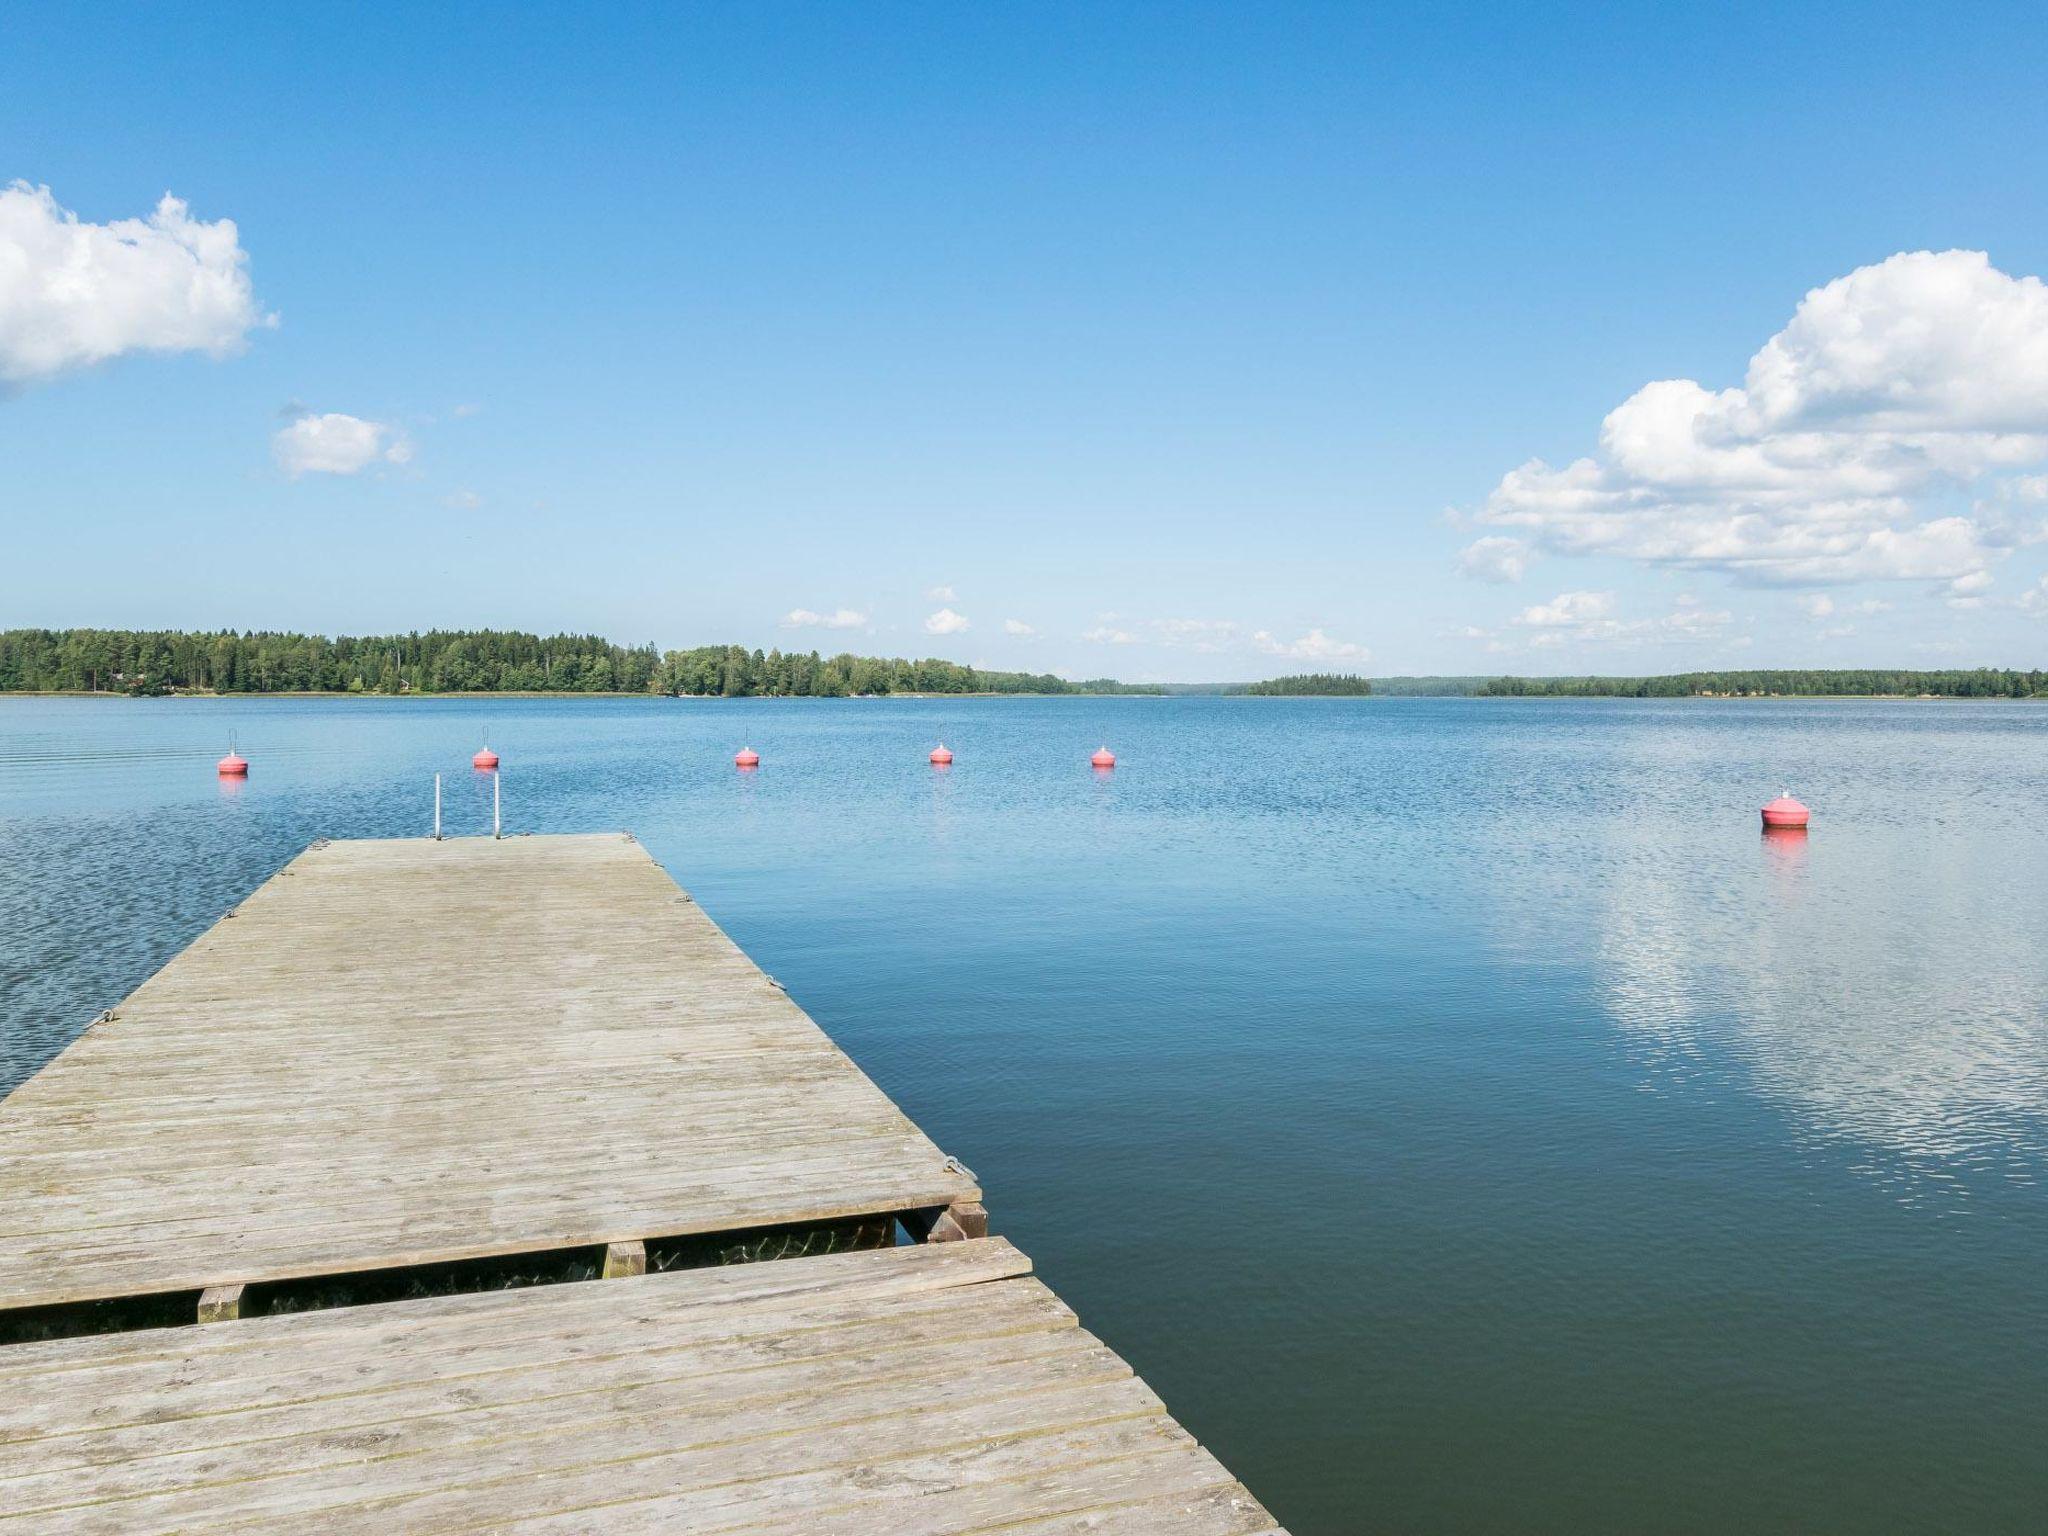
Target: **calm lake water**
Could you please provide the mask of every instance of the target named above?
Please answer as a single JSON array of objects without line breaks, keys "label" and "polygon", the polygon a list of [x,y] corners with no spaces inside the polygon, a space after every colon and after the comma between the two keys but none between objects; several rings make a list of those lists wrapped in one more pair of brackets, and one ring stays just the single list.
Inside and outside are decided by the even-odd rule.
[{"label": "calm lake water", "polygon": [[[993,1223],[1295,1532],[2041,1532],[2048,1505],[2048,705],[1193,699],[909,701],[0,701],[0,1089],[17,1083],[312,838],[424,834],[434,770],[447,773],[450,831],[489,830],[489,782],[465,764],[485,735],[502,753],[508,830],[629,829],[988,1192]],[[1810,838],[1766,841],[1755,808],[1787,785],[1816,808]],[[232,733],[255,766],[246,787],[219,786],[211,768]],[[941,736],[959,755],[943,775],[923,761]],[[755,775],[729,766],[743,743],[765,756]],[[1085,761],[1105,741],[1121,760],[1106,776]]]}]

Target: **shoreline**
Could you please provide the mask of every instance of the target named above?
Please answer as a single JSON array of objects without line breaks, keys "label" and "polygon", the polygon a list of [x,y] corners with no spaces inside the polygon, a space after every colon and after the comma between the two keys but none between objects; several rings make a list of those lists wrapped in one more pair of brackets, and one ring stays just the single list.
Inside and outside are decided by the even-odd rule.
[{"label": "shoreline", "polygon": [[1842,693],[1709,694],[1557,693],[1499,694],[1474,693],[1258,694],[1239,689],[1213,689],[1174,685],[1172,690],[1106,693],[999,691],[846,695],[751,694],[739,695],[682,694],[571,690],[507,690],[388,694],[337,690],[288,690],[224,693],[184,690],[161,694],[135,694],[104,690],[0,690],[0,699],[90,699],[129,702],[156,700],[224,701],[346,700],[372,702],[471,700],[664,700],[674,702],[837,702],[844,701],[994,699],[1158,699],[1195,697],[1340,702],[1410,702],[1434,699],[1457,699],[1498,703],[1548,703],[1605,700],[1631,702],[1739,704],[1765,702],[1877,702],[1951,704],[1991,703],[2020,704],[2048,702],[2048,695],[1971,696],[1948,694]]},{"label": "shoreline", "polygon": [[339,690],[281,690],[223,693],[183,689],[161,694],[136,694],[105,690],[0,690],[0,698],[63,698],[116,700],[126,702],[161,700],[230,701],[327,699],[378,702],[453,700],[562,699],[666,700],[677,702],[811,701],[822,702],[898,699],[1107,698],[1123,697],[1150,698],[1170,697],[1164,693],[1056,693],[1008,691],[834,695],[753,694],[741,695],[684,694],[572,690],[504,690],[388,693]]}]

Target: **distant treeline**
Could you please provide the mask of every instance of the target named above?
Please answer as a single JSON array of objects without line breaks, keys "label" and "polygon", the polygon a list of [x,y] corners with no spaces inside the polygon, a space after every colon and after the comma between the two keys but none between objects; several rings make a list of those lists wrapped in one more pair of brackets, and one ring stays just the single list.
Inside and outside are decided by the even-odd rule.
[{"label": "distant treeline", "polygon": [[1247,685],[1241,690],[1244,694],[1263,696],[1369,696],[1374,691],[1370,679],[1350,674],[1304,674],[1280,677]]},{"label": "distant treeline", "polygon": [[1986,669],[1935,671],[1857,669],[1699,672],[1647,677],[1395,677],[1373,680],[1350,674],[1304,674],[1248,684],[1131,685],[1104,678],[1075,682],[1052,675],[986,670],[937,659],[916,660],[710,646],[678,651],[617,645],[601,637],[494,631],[433,631],[400,635],[330,638],[293,633],[19,629],[0,632],[0,692],[422,693],[539,692],[835,697],[914,693],[967,694],[1237,693],[1274,696],[1436,696],[1584,697],[1933,696],[1963,698],[2020,698],[2048,695],[2048,671]]},{"label": "distant treeline", "polygon": [[304,692],[382,693],[549,692],[832,697],[902,693],[1093,693],[1154,691],[1109,680],[1070,682],[1053,675],[982,670],[938,659],[912,660],[710,646],[663,653],[653,646],[623,647],[599,637],[492,631],[434,631],[401,635],[329,638],[292,633],[25,629],[0,632],[0,691],[104,691],[146,695],[186,691],[245,694]]},{"label": "distant treeline", "polygon": [[1934,671],[1846,669],[1842,670],[1758,670],[1690,673],[1649,677],[1500,677],[1489,680],[1477,691],[1486,696],[1523,696],[1616,697],[1930,696],[1960,698],[2028,698],[2048,693],[2048,671],[1988,669]]},{"label": "distant treeline", "polygon": [[1480,695],[1494,679],[1483,676],[1397,676],[1374,679],[1375,693],[1385,697],[1459,697]]}]

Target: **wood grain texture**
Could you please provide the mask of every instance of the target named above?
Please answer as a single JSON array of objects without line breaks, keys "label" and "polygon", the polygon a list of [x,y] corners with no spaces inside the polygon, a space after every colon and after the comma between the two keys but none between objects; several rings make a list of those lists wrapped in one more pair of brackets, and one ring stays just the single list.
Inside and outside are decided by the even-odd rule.
[{"label": "wood grain texture", "polygon": [[16,1346],[0,1352],[0,1534],[179,1531],[823,1532],[848,1536],[1071,1531],[1239,1536],[1276,1530],[1270,1515],[1168,1416],[1163,1405],[1033,1277],[1024,1256],[997,1238],[448,1298]]},{"label": "wood grain texture", "polygon": [[315,844],[0,1104],[0,1308],[236,1285],[973,1202],[981,1193],[628,836],[342,842]]}]

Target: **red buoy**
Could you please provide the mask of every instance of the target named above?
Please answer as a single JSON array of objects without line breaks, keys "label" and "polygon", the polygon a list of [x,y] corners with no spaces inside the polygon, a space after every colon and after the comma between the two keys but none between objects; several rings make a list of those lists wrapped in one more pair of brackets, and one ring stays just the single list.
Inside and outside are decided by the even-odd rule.
[{"label": "red buoy", "polygon": [[1785,792],[1761,808],[1762,823],[1765,828],[1807,828],[1810,810],[1806,806]]},{"label": "red buoy", "polygon": [[224,777],[247,777],[250,763],[231,748],[231,752],[217,763],[217,775]]},{"label": "red buoy", "polygon": [[1104,745],[1091,755],[1090,761],[1092,766],[1099,769],[1114,768],[1116,761],[1115,755]]},{"label": "red buoy", "polygon": [[472,756],[472,767],[479,770],[496,770],[501,762],[499,756],[486,745]]},{"label": "red buoy", "polygon": [[948,766],[953,762],[954,754],[941,743],[929,755],[929,760],[931,764],[939,766]]},{"label": "red buoy", "polygon": [[758,766],[760,762],[760,755],[750,747],[742,748],[735,756],[734,761],[739,768],[753,768]]}]

